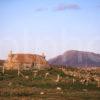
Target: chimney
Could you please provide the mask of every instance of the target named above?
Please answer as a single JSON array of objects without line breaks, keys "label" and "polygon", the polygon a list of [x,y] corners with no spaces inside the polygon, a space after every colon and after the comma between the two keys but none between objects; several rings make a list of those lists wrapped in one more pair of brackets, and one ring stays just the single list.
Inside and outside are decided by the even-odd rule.
[{"label": "chimney", "polygon": [[10,57],[12,54],[12,50],[11,50],[8,55]]},{"label": "chimney", "polygon": [[42,56],[45,60],[45,55],[46,54],[42,53]]}]

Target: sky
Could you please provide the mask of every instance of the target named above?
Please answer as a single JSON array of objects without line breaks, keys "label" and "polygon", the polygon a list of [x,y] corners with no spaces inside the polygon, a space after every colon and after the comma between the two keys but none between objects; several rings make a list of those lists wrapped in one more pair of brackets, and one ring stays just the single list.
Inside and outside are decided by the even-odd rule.
[{"label": "sky", "polygon": [[0,0],[0,59],[5,59],[8,55],[8,53],[12,50],[13,53],[32,53],[41,54],[44,52],[47,58],[48,59],[49,59],[63,53],[68,50],[73,50],[88,51],[98,53],[100,53],[100,44],[99,46],[100,40],[100,0]]}]

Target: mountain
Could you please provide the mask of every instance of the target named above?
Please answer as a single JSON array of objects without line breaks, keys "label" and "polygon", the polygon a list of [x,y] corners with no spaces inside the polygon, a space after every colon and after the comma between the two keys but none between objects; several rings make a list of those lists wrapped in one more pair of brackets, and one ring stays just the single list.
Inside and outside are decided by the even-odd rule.
[{"label": "mountain", "polygon": [[48,64],[57,65],[72,66],[73,66],[77,67],[75,66],[80,67],[87,67],[85,66],[90,67],[95,67],[93,66],[98,67],[100,66],[100,54],[98,54],[91,52],[78,51],[74,50],[69,50],[71,51],[67,51],[61,55],[58,56],[49,60],[48,62],[50,63]]}]

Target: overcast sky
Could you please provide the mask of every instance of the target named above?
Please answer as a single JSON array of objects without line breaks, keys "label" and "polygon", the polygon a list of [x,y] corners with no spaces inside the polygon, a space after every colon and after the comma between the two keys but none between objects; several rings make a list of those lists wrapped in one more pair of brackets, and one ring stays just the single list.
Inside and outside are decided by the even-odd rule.
[{"label": "overcast sky", "polygon": [[66,51],[67,50],[74,50],[89,51],[93,52],[100,53],[100,0],[0,0],[0,58],[2,59],[6,58],[9,51],[11,50],[16,53],[24,52],[27,53],[36,53],[41,54],[43,51],[46,55],[48,59],[60,54]]}]

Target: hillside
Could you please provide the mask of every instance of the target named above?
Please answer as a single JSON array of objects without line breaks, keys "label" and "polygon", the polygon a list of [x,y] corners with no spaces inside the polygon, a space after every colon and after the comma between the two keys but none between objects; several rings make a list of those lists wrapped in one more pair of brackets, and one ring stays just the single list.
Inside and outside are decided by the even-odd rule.
[{"label": "hillside", "polygon": [[54,65],[58,65],[71,66],[84,67],[88,66],[89,67],[95,67],[93,66],[98,67],[100,66],[100,54],[98,54],[90,52],[85,52],[81,51],[71,50],[72,51],[67,51],[61,55],[58,56],[49,60],[49,63]]},{"label": "hillside", "polygon": [[[97,70],[90,69],[92,70],[86,70],[82,69],[72,68],[60,69],[52,67],[53,68],[42,70],[26,70],[28,71],[23,70],[19,76],[17,74],[17,70],[9,70],[8,72],[6,69],[4,75],[0,69],[0,100],[33,100],[34,97],[34,100],[99,100],[100,98],[100,71],[99,67]],[[98,78],[99,80],[99,81],[97,80]],[[59,79],[58,77],[59,74]]]}]

